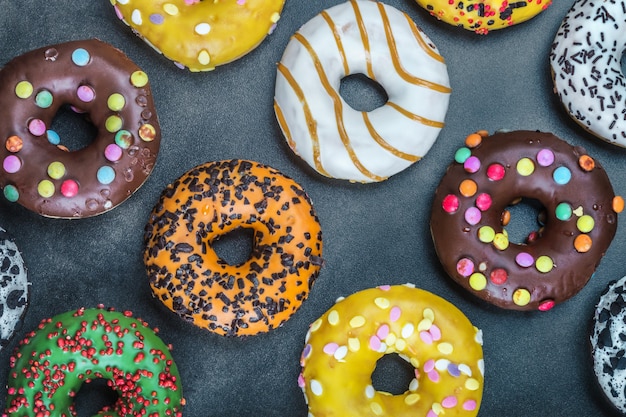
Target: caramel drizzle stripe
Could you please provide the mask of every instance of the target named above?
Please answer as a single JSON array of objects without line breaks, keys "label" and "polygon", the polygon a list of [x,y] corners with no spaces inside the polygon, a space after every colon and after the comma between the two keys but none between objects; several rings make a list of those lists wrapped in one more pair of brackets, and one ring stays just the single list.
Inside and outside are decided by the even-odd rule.
[{"label": "caramel drizzle stripe", "polygon": [[321,15],[327,23],[329,27],[332,32],[339,52],[341,57],[344,69],[345,75],[350,74],[349,66],[340,36],[336,29],[335,25],[332,19],[328,13],[325,10],[321,12]]},{"label": "caramel drizzle stripe", "polygon": [[303,92],[299,85],[290,72],[280,61],[278,64],[278,69],[281,74],[287,81],[292,89],[293,89],[299,100],[302,104],[305,117],[312,141],[314,163],[317,171],[326,176],[329,177],[331,176],[325,171],[320,162],[320,152],[319,139],[317,135],[316,124]]},{"label": "caramel drizzle stripe", "polygon": [[413,84],[425,87],[429,89],[443,93],[450,93],[451,89],[450,87],[435,83],[415,76],[406,71],[401,64],[396,44],[388,17],[385,11],[382,3],[377,3],[384,25],[385,32],[392,59],[392,62],[396,71],[404,80]]},{"label": "caramel drizzle stripe", "polygon": [[297,32],[294,36],[307,50],[312,58],[321,83],[326,91],[333,101],[337,126],[341,140],[353,163],[362,174],[375,181],[381,181],[387,178],[377,175],[367,170],[359,160],[351,145],[350,140],[346,132],[344,124],[341,116],[343,113],[343,106],[339,95],[331,85],[328,80],[323,67],[316,53],[304,36]]},{"label": "caramel drizzle stripe", "polygon": [[351,4],[353,7],[355,13],[355,17],[358,25],[362,40],[365,53],[367,69],[368,76],[373,80],[375,80],[375,78],[372,67],[370,45],[368,36],[366,28],[360,10],[356,1],[355,0],[351,0]]},{"label": "caramel drizzle stripe", "polygon": [[288,126],[281,108],[276,100],[274,98],[274,108],[278,123],[283,131],[287,141],[290,148],[294,150],[296,149],[296,145],[293,140],[292,135]]},{"label": "caramel drizzle stripe", "polygon": [[411,119],[419,122],[424,125],[436,128],[440,128],[440,129],[444,127],[444,123],[439,121],[431,120],[410,112],[409,111],[394,103],[389,101],[385,104],[393,108],[403,115]]},{"label": "caramel drizzle stripe", "polygon": [[366,126],[370,134],[376,143],[383,148],[395,156],[402,159],[412,162],[416,162],[420,160],[421,156],[412,155],[401,151],[392,146],[383,139],[378,133],[372,124],[370,120],[367,112],[362,112],[363,119]]},{"label": "caramel drizzle stripe", "polygon": [[445,63],[443,56],[437,53],[431,48],[427,44],[424,40],[417,27],[415,23],[409,16],[405,14],[405,16],[412,31],[416,40],[420,46],[429,56],[438,61],[442,63]]}]

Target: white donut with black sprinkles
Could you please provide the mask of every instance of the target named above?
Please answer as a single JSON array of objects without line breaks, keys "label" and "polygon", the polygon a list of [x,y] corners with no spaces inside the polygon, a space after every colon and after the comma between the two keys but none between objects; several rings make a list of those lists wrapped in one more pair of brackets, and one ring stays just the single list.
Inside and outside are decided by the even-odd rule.
[{"label": "white donut with black sprinkles", "polygon": [[27,271],[22,257],[11,235],[0,227],[0,350],[7,344],[20,324],[27,307],[29,295],[29,283],[27,279]]},{"label": "white donut with black sprinkles", "polygon": [[601,296],[595,311],[593,323],[593,330],[590,338],[594,372],[601,388],[610,402],[622,413],[626,413],[626,276],[619,280],[611,282]]},{"label": "white donut with black sprinkles", "polygon": [[592,134],[608,142],[621,147],[626,147],[626,79],[621,67],[621,58],[626,45],[626,5],[624,1],[610,0],[577,0],[566,15],[557,33],[551,48],[550,59],[554,88],[570,117]]}]

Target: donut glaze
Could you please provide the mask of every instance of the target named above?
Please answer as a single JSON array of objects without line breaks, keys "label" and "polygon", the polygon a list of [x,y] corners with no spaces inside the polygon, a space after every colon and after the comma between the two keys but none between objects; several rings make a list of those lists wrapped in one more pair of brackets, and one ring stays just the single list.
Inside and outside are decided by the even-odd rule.
[{"label": "donut glaze", "polygon": [[[10,61],[0,72],[0,108],[4,109],[0,118],[0,161],[0,185],[6,198],[44,216],[62,218],[80,218],[93,216],[111,210],[132,195],[145,181],[153,169],[160,146],[160,130],[147,75],[121,52],[107,43],[93,39],[48,46],[29,52]],[[62,106],[69,106],[77,113],[84,113],[97,130],[97,136],[90,144],[79,150],[69,151],[52,127],[53,119]]]},{"label": "donut glaze", "polygon": [[[288,43],[278,67],[274,106],[277,120],[290,148],[321,175],[357,182],[379,182],[405,169],[422,158],[432,146],[444,124],[451,90],[446,66],[443,58],[432,42],[405,13],[379,2],[351,0],[323,11],[300,28]],[[384,105],[369,112],[355,110],[346,103],[339,93],[341,80],[351,74],[363,74],[384,88],[389,99]]]},{"label": "donut glaze", "polygon": [[0,351],[11,339],[15,331],[21,324],[28,305],[30,283],[28,282],[27,271],[24,261],[16,244],[12,236],[6,231],[0,227]]},{"label": "donut glaze", "polygon": [[22,341],[10,360],[11,366],[8,376],[8,395],[5,417],[40,416],[76,416],[73,400],[83,384],[97,378],[106,379],[109,387],[117,392],[119,397],[115,405],[106,407],[97,415],[118,416],[164,416],[181,417],[184,401],[177,367],[172,358],[170,350],[147,324],[132,317],[130,312],[107,311],[100,308],[85,309],[81,308],[42,321],[36,330],[29,333]]},{"label": "donut glaze", "polygon": [[[454,280],[473,294],[499,307],[516,310],[548,310],[579,292],[589,280],[609,246],[616,232],[617,214],[623,209],[624,199],[615,196],[611,183],[603,167],[582,148],[572,146],[552,134],[529,131],[516,131],[486,136],[485,132],[468,136],[465,145],[456,152],[454,162],[449,166],[436,191],[432,207],[430,226],[436,252],[445,270]],[[521,198],[536,199],[545,209],[545,226],[530,235],[525,242],[510,242],[506,230],[508,207]]]},{"label": "donut glaze", "polygon": [[593,318],[593,327],[590,338],[590,343],[593,362],[593,370],[599,384],[606,397],[614,407],[618,409],[622,414],[626,414],[626,368],[624,364],[626,360],[626,276],[619,280],[610,282],[597,303]]},{"label": "donut glaze", "polygon": [[552,4],[552,0],[536,0],[514,1],[492,0],[466,0],[462,1],[450,0],[416,0],[418,4],[424,8],[433,16],[451,25],[461,27],[479,34],[486,34],[490,31],[504,28],[527,21],[546,9]]},{"label": "donut glaze", "polygon": [[202,71],[213,70],[216,66],[228,63],[242,57],[257,47],[267,35],[272,33],[280,17],[285,0],[231,0],[225,1],[197,0],[111,0],[118,17],[148,44],[181,67],[186,67],[192,71]]},{"label": "donut glaze", "polygon": [[[420,416],[434,417],[438,415],[462,417],[477,416],[482,397],[484,366],[482,348],[482,334],[459,309],[444,299],[426,291],[417,289],[411,283],[406,285],[384,286],[363,290],[341,299],[310,326],[301,358],[302,371],[299,378],[299,384],[307,400],[310,416],[338,417],[343,416]],[[371,381],[378,359],[396,352],[415,368],[415,376],[404,393],[396,395],[376,390]]]},{"label": "donut glaze", "polygon": [[[322,265],[322,235],[319,221],[308,196],[300,185],[277,170],[256,162],[241,160],[228,160],[204,164],[190,170],[164,190],[146,225],[144,260],[153,294],[170,309],[187,321],[221,335],[232,336],[252,335],[274,329],[287,320],[307,297]],[[239,265],[231,265],[220,258],[211,246],[216,239],[240,228],[252,229],[254,233],[252,252],[248,260]]]},{"label": "donut glaze", "polygon": [[621,60],[626,44],[626,10],[623,1],[600,1],[576,0],[562,22],[551,47],[550,62],[555,91],[569,116],[587,131],[599,138],[620,147],[626,147],[626,103],[623,96],[626,79],[621,66]]}]

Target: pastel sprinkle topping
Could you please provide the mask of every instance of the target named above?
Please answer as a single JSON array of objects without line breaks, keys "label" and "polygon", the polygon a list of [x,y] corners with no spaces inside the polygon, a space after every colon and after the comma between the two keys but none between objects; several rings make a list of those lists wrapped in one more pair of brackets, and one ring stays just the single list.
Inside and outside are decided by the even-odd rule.
[{"label": "pastel sprinkle topping", "polygon": [[91,57],[88,51],[83,48],[77,48],[72,54],[72,61],[78,66],[86,66],[90,61]]},{"label": "pastel sprinkle topping", "polygon": [[34,89],[31,83],[27,81],[21,81],[19,82],[18,82],[15,88],[15,93],[18,98],[24,99],[29,98],[32,94]]}]

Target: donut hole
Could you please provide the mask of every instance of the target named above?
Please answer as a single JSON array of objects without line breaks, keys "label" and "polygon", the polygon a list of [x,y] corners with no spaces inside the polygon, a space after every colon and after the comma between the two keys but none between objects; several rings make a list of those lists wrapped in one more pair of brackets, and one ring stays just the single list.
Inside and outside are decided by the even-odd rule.
[{"label": "donut hole", "polygon": [[225,234],[218,236],[212,244],[213,249],[222,262],[224,262],[232,266],[239,266],[246,262],[251,256],[254,244],[254,230],[249,228],[240,227]]},{"label": "donut hole", "polygon": [[389,393],[393,395],[399,395],[405,393],[408,389],[410,383],[415,377],[415,370],[412,365],[396,353],[389,353],[381,357],[376,363],[376,367],[372,374],[372,385],[375,390]]},{"label": "donut hole", "polygon": [[116,391],[108,386],[106,378],[97,378],[83,384],[74,399],[74,406],[78,417],[82,417],[93,416],[97,414],[105,407],[113,407],[119,397]]},{"label": "donut hole", "polygon": [[346,103],[355,110],[360,111],[369,112],[384,105],[388,100],[388,96],[385,90],[380,84],[363,74],[353,74],[345,77],[340,81],[339,93]]},{"label": "donut hole", "polygon": [[48,133],[48,140],[54,145],[59,145],[72,152],[80,150],[89,146],[97,135],[97,129],[88,119],[85,114],[76,113],[70,106],[66,105],[61,107],[55,115],[50,128],[56,135]]},{"label": "donut hole", "polygon": [[[502,219],[508,235],[509,242],[517,244],[526,244],[540,237],[540,230],[545,224],[545,207],[536,199],[524,197],[514,201],[508,206],[503,214]],[[507,224],[506,215],[507,211],[510,218]]]}]

